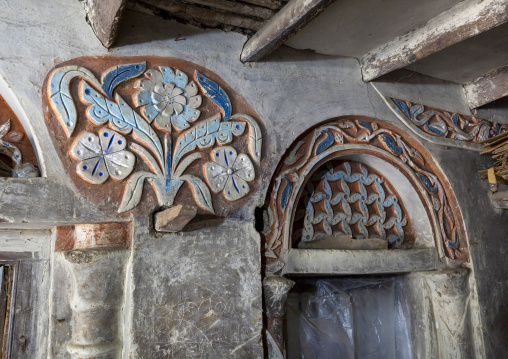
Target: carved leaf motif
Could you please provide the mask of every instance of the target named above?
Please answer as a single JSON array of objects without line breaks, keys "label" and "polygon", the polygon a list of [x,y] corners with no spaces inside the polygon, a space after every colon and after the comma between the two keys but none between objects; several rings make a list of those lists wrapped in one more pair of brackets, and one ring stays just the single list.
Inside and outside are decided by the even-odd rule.
[{"label": "carved leaf motif", "polygon": [[243,134],[245,130],[245,123],[237,121],[220,122],[220,113],[207,120],[185,132],[178,138],[174,153],[174,167],[183,156],[197,147],[202,148],[208,148],[213,146],[217,142],[220,144],[226,144],[232,142],[233,139],[233,135],[239,136]]},{"label": "carved leaf motif", "polygon": [[72,65],[56,69],[51,74],[48,83],[48,92],[49,102],[56,114],[62,126],[68,137],[71,136],[75,128],[77,120],[77,114],[76,109],[70,90],[70,84],[73,79],[77,77],[81,77],[92,83],[99,88],[101,87],[99,82],[93,74],[88,69],[78,66]]},{"label": "carved leaf motif", "polygon": [[227,121],[231,116],[232,109],[231,107],[231,103],[228,96],[224,90],[218,85],[214,82],[196,71],[195,74],[195,78],[202,90],[204,94],[214,102],[220,108],[223,115],[223,121]]},{"label": "carved leaf motif", "polygon": [[136,77],[143,73],[146,68],[146,62],[139,62],[141,63],[127,64],[123,65],[115,66],[109,69],[102,77],[102,89],[110,99],[116,86],[123,82]]},{"label": "carved leaf motif", "polygon": [[192,191],[197,203],[201,208],[209,211],[214,214],[214,212],[211,195],[209,190],[205,183],[199,178],[195,176],[191,175],[182,175],[180,179],[188,182],[191,187]]},{"label": "carved leaf motif", "polygon": [[145,178],[155,178],[156,176],[152,173],[144,171],[140,171],[133,174],[129,179],[125,187],[124,195],[121,203],[118,209],[118,213],[126,212],[132,209],[139,204],[143,190],[143,186]]},{"label": "carved leaf motif", "polygon": [[244,114],[236,114],[231,117],[231,119],[242,119],[249,123],[249,141],[248,143],[249,147],[249,151],[255,162],[259,164],[261,156],[262,144],[262,137],[261,130],[259,126],[255,120],[251,116]]},{"label": "carved leaf motif", "polygon": [[9,119],[8,121],[1,126],[0,127],[0,139],[4,137],[10,130],[11,128],[11,124]]},{"label": "carved leaf motif", "polygon": [[129,133],[132,129],[134,133],[134,138],[149,147],[152,152],[156,155],[160,163],[163,164],[163,152],[160,140],[154,129],[140,116],[117,94],[116,97],[116,103],[107,99],[92,88],[87,83],[83,83],[80,87],[80,95],[85,102],[92,105],[87,111],[87,113],[91,120],[99,124],[110,120],[111,127],[125,133]]}]

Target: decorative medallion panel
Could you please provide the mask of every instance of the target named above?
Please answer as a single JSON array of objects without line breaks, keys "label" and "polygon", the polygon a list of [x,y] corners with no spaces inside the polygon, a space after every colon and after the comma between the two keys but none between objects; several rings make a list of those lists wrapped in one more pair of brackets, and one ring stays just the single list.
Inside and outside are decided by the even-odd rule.
[{"label": "decorative medallion panel", "polygon": [[[79,58],[60,65],[49,74],[45,86],[44,103],[48,128],[53,135],[54,144],[71,180],[79,191],[102,210],[116,209],[120,213],[129,211],[140,205],[148,207],[169,207],[176,203],[195,204],[204,212],[224,215],[240,207],[255,189],[262,156],[262,132],[257,116],[241,97],[208,70],[183,60],[159,58]],[[146,191],[149,184],[153,191]]]},{"label": "decorative medallion panel", "polygon": [[311,176],[304,189],[296,211],[293,226],[293,244],[302,241],[312,241],[328,236],[340,236],[347,235],[357,239],[376,238],[387,240],[390,248],[400,248],[402,244],[407,244],[411,243],[409,219],[401,200],[393,187],[385,178],[372,168],[363,163],[352,161],[332,160],[323,165]]},{"label": "decorative medallion panel", "polygon": [[[345,117],[322,124],[307,132],[289,148],[273,178],[269,193],[265,235],[265,253],[269,272],[275,272],[284,265],[283,260],[290,246],[289,238],[293,238],[293,221],[303,215],[296,213],[306,184],[313,174],[322,164],[348,154],[367,154],[377,157],[393,166],[410,181],[414,189],[414,195],[424,203],[432,224],[437,249],[442,254],[454,259],[468,260],[467,240],[459,207],[450,185],[428,151],[417,141],[408,134],[385,122],[367,118]],[[375,183],[374,175],[369,178],[369,169],[357,167],[354,171],[343,164],[342,170],[327,172],[317,172],[317,179],[324,182],[318,185],[314,200],[319,203],[320,197],[329,198],[331,208],[326,208],[326,203],[322,203],[322,210],[316,215],[313,201],[313,211],[309,207],[304,215],[314,213],[307,223],[316,225],[321,216],[330,224],[344,222],[360,222],[366,227],[367,223],[378,220],[383,215],[379,208],[375,215],[358,205],[358,211],[353,220],[353,210],[350,217],[348,208],[342,204],[348,203],[352,192],[349,184],[356,182]],[[357,187],[354,193],[354,199],[364,197],[364,204],[371,201],[375,202],[374,198],[383,199],[383,207],[386,217],[386,204],[395,203],[395,197],[391,197],[389,191],[381,187],[371,191]],[[408,223],[402,207],[393,207],[389,210],[391,221],[402,229],[404,222]],[[342,183],[333,190],[329,182],[339,181],[340,176],[351,181],[343,180],[349,189],[342,187]],[[361,234],[370,233],[368,229],[358,227],[357,231]],[[396,228],[392,235],[401,238],[402,232]],[[393,226],[384,217],[383,228]],[[333,228],[326,228],[322,223],[322,231],[333,233]],[[332,199],[336,206],[340,203],[340,211],[333,210]],[[348,231],[344,225],[335,230]],[[377,235],[383,232],[379,225]],[[397,243],[396,237],[387,237]],[[313,232],[309,226],[307,233]],[[325,180],[330,187],[326,187]],[[349,197],[344,201],[345,195]]]}]

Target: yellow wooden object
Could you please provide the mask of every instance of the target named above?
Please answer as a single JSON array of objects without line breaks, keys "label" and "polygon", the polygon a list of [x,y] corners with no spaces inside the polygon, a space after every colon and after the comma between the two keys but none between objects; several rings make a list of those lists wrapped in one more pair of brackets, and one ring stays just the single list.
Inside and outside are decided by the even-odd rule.
[{"label": "yellow wooden object", "polygon": [[488,169],[488,175],[489,187],[492,192],[496,192],[498,188],[498,184],[496,178],[494,170],[494,167]]}]

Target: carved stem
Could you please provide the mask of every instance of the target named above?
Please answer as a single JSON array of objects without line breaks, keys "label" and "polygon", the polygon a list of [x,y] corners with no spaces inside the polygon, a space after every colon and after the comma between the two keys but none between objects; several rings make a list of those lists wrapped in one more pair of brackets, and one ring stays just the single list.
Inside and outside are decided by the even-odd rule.
[{"label": "carved stem", "polygon": [[[296,282],[279,276],[269,276],[264,279],[263,282],[264,295],[267,318],[267,338],[269,354],[269,358],[285,358],[284,326],[284,317],[286,309],[286,301],[289,292]],[[274,348],[274,343],[278,347]]]},{"label": "carved stem", "polygon": [[[67,345],[67,349],[73,359],[84,358],[109,359],[120,358],[122,345],[121,312],[124,295],[125,264],[129,255],[128,251],[118,249],[124,248],[128,231],[119,229],[119,224],[103,224],[99,225],[77,225],[72,228],[74,239],[73,249],[63,252],[64,257],[72,275],[72,291],[70,297],[70,305],[73,312],[72,339]],[[104,242],[108,242],[110,246],[103,246]]]}]

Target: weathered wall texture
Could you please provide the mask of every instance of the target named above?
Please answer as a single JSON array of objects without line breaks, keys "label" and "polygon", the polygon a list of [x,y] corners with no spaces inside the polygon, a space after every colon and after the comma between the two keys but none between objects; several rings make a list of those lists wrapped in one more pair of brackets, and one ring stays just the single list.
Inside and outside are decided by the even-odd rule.
[{"label": "weathered wall texture", "polygon": [[[47,74],[57,63],[81,56],[162,56],[182,58],[210,69],[241,95],[257,113],[266,130],[265,162],[258,190],[241,210],[222,222],[179,235],[155,235],[151,218],[133,216],[134,234],[126,270],[123,324],[124,354],[133,358],[186,357],[201,358],[262,358],[261,252],[260,237],[254,228],[254,209],[263,203],[272,174],[288,146],[305,130],[322,121],[342,115],[362,115],[389,121],[408,131],[370,85],[362,82],[359,64],[355,59],[329,57],[283,48],[260,63],[243,65],[238,58],[245,40],[243,35],[202,30],[137,14],[128,14],[120,29],[121,37],[116,48],[108,51],[103,48],[85,21],[81,3],[55,0],[50,3],[26,0],[14,2],[2,0],[0,19],[0,74],[9,88],[0,88],[0,93],[12,91],[19,101],[28,119],[41,156],[44,178],[25,180],[1,179],[0,226],[7,228],[39,227],[48,228],[61,224],[114,221],[115,213],[97,213],[93,205],[74,193],[53,148],[41,105],[42,85]],[[508,244],[505,240],[508,224],[506,213],[494,211],[489,202],[487,183],[480,180],[477,171],[487,166],[488,159],[481,159],[476,152],[447,148],[422,142],[435,157],[454,189],[463,214],[471,248],[472,268],[477,280],[471,284],[474,303],[477,285],[480,308],[472,307],[472,321],[477,330],[483,330],[487,357],[498,358],[504,356],[508,303],[503,294],[508,292],[508,266],[504,258]],[[379,89],[389,95],[467,114],[461,87],[400,72],[394,79],[381,80]],[[65,302],[69,283],[61,256],[55,255],[51,300],[40,302],[40,312],[48,312],[51,303],[50,326],[54,335],[49,354],[60,358],[66,355],[62,345],[70,336],[70,310]],[[50,280],[38,283],[40,293],[48,293]],[[37,357],[45,357],[46,348],[39,348]],[[39,237],[49,240],[47,234]]]}]

